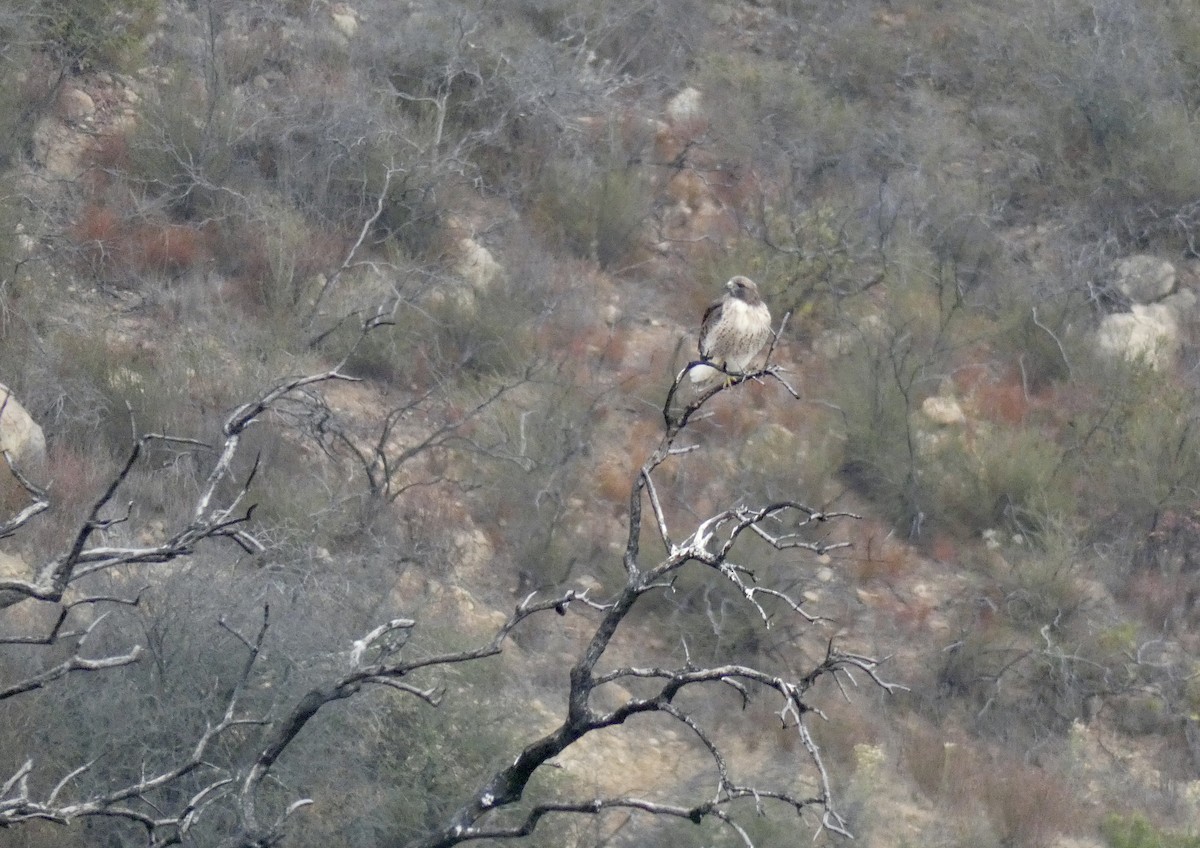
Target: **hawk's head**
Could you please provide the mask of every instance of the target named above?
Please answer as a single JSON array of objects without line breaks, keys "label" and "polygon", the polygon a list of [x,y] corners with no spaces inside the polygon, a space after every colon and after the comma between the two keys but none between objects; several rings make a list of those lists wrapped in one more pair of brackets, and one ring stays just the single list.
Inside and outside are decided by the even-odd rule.
[{"label": "hawk's head", "polygon": [[735,276],[726,283],[725,287],[730,296],[744,301],[752,305],[761,302],[757,286],[752,280],[744,276]]}]

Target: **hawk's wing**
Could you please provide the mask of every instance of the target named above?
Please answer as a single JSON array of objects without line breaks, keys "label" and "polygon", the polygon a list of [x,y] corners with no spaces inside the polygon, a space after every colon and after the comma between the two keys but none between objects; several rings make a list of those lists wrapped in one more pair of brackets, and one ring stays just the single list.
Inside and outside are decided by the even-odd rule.
[{"label": "hawk's wing", "polygon": [[707,360],[712,358],[712,343],[711,332],[718,325],[722,318],[725,300],[721,299],[712,303],[704,313],[698,339],[698,348],[701,358]]}]

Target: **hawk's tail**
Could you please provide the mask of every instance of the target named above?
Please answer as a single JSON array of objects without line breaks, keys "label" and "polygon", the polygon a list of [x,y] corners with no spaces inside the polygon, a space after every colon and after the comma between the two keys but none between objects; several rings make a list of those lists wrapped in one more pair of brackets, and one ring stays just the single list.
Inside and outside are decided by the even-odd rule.
[{"label": "hawk's tail", "polygon": [[689,378],[692,383],[696,385],[710,383],[721,376],[721,372],[709,365],[701,364],[692,368],[689,373]]}]

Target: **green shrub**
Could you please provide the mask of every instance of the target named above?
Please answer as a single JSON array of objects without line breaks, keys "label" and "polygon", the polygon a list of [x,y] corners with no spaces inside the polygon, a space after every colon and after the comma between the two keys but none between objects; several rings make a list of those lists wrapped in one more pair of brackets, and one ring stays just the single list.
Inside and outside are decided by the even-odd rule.
[{"label": "green shrub", "polygon": [[980,424],[969,439],[964,435],[952,435],[943,439],[924,467],[937,516],[947,519],[974,537],[987,528],[1002,527],[1035,537],[1045,525],[1046,520],[1070,516],[1074,510],[1073,495],[1059,475],[1062,459],[1061,448],[1039,428],[1026,426],[1011,427]]},{"label": "green shrub", "polygon": [[1140,814],[1125,816],[1111,813],[1102,824],[1101,831],[1110,848],[1200,848],[1200,835],[1176,833],[1165,831],[1156,827]]},{"label": "green shrub", "polygon": [[[836,172],[843,162],[859,158],[874,117],[867,108],[830,90],[794,61],[773,61],[761,55],[750,56],[735,51],[719,50],[698,55],[695,85],[704,93],[706,114],[713,118],[708,133],[724,155],[737,162],[756,161],[771,156],[769,143],[783,138],[802,179],[817,179],[830,172]],[[762,132],[765,125],[771,133]]]},{"label": "green shrub", "polygon": [[915,404],[912,363],[919,354],[902,338],[872,338],[874,327],[866,326],[859,330],[861,345],[836,365],[836,401],[843,414],[846,431],[843,471],[882,508],[891,520],[901,523],[910,520],[922,509],[918,504],[922,500],[918,473],[915,435],[910,426],[910,419]]},{"label": "green shrub", "polygon": [[575,256],[595,260],[602,268],[613,270],[628,262],[637,251],[643,220],[650,207],[649,191],[639,171],[631,166],[613,166],[588,173],[581,165],[563,162],[546,169],[531,195],[532,216],[550,243],[561,243]]},{"label": "green shrub", "polygon": [[498,283],[485,291],[476,291],[449,281],[434,296],[418,304],[401,303],[392,325],[374,330],[356,349],[348,366],[352,373],[424,386],[445,379],[477,378],[520,373],[529,363],[534,347],[534,314],[530,312],[531,305],[516,294],[514,284]]},{"label": "green shrub", "polygon": [[43,37],[49,40],[64,60],[83,66],[99,65],[119,69],[129,67],[140,59],[142,43],[155,23],[161,7],[161,0],[47,0],[40,12]]},{"label": "green shrub", "polygon": [[[28,151],[34,126],[43,106],[50,100],[57,77],[49,67],[46,58],[36,53],[32,47],[35,41],[29,20],[17,9],[8,14],[0,11],[0,43],[6,45],[0,59],[0,171],[7,171],[19,152]],[[0,186],[0,201],[7,205],[10,188],[5,180]],[[12,232],[9,225],[0,228],[6,232]]]},{"label": "green shrub", "polygon": [[[1193,482],[1200,473],[1200,429],[1191,390],[1170,375],[1158,372],[1141,363],[1094,361],[1079,363],[1077,378],[1094,389],[1086,405],[1073,418],[1073,425],[1063,431],[1065,470],[1081,494],[1080,507],[1100,536],[1132,533],[1142,539],[1154,529],[1157,518],[1169,510],[1186,512],[1194,501]],[[1116,524],[1103,521],[1102,516],[1121,516]]]}]

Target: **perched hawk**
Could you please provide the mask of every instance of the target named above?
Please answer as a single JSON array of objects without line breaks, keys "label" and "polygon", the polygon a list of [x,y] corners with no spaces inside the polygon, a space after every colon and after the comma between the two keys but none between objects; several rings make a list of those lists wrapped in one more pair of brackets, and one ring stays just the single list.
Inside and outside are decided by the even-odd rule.
[{"label": "perched hawk", "polygon": [[[704,361],[714,363],[735,374],[743,373],[772,336],[771,316],[753,281],[743,276],[735,276],[725,284],[726,293],[724,297],[710,305],[704,314],[699,337],[699,354]],[[710,382],[722,372],[706,365],[698,365],[691,370],[690,377],[692,383],[701,384]]]}]

